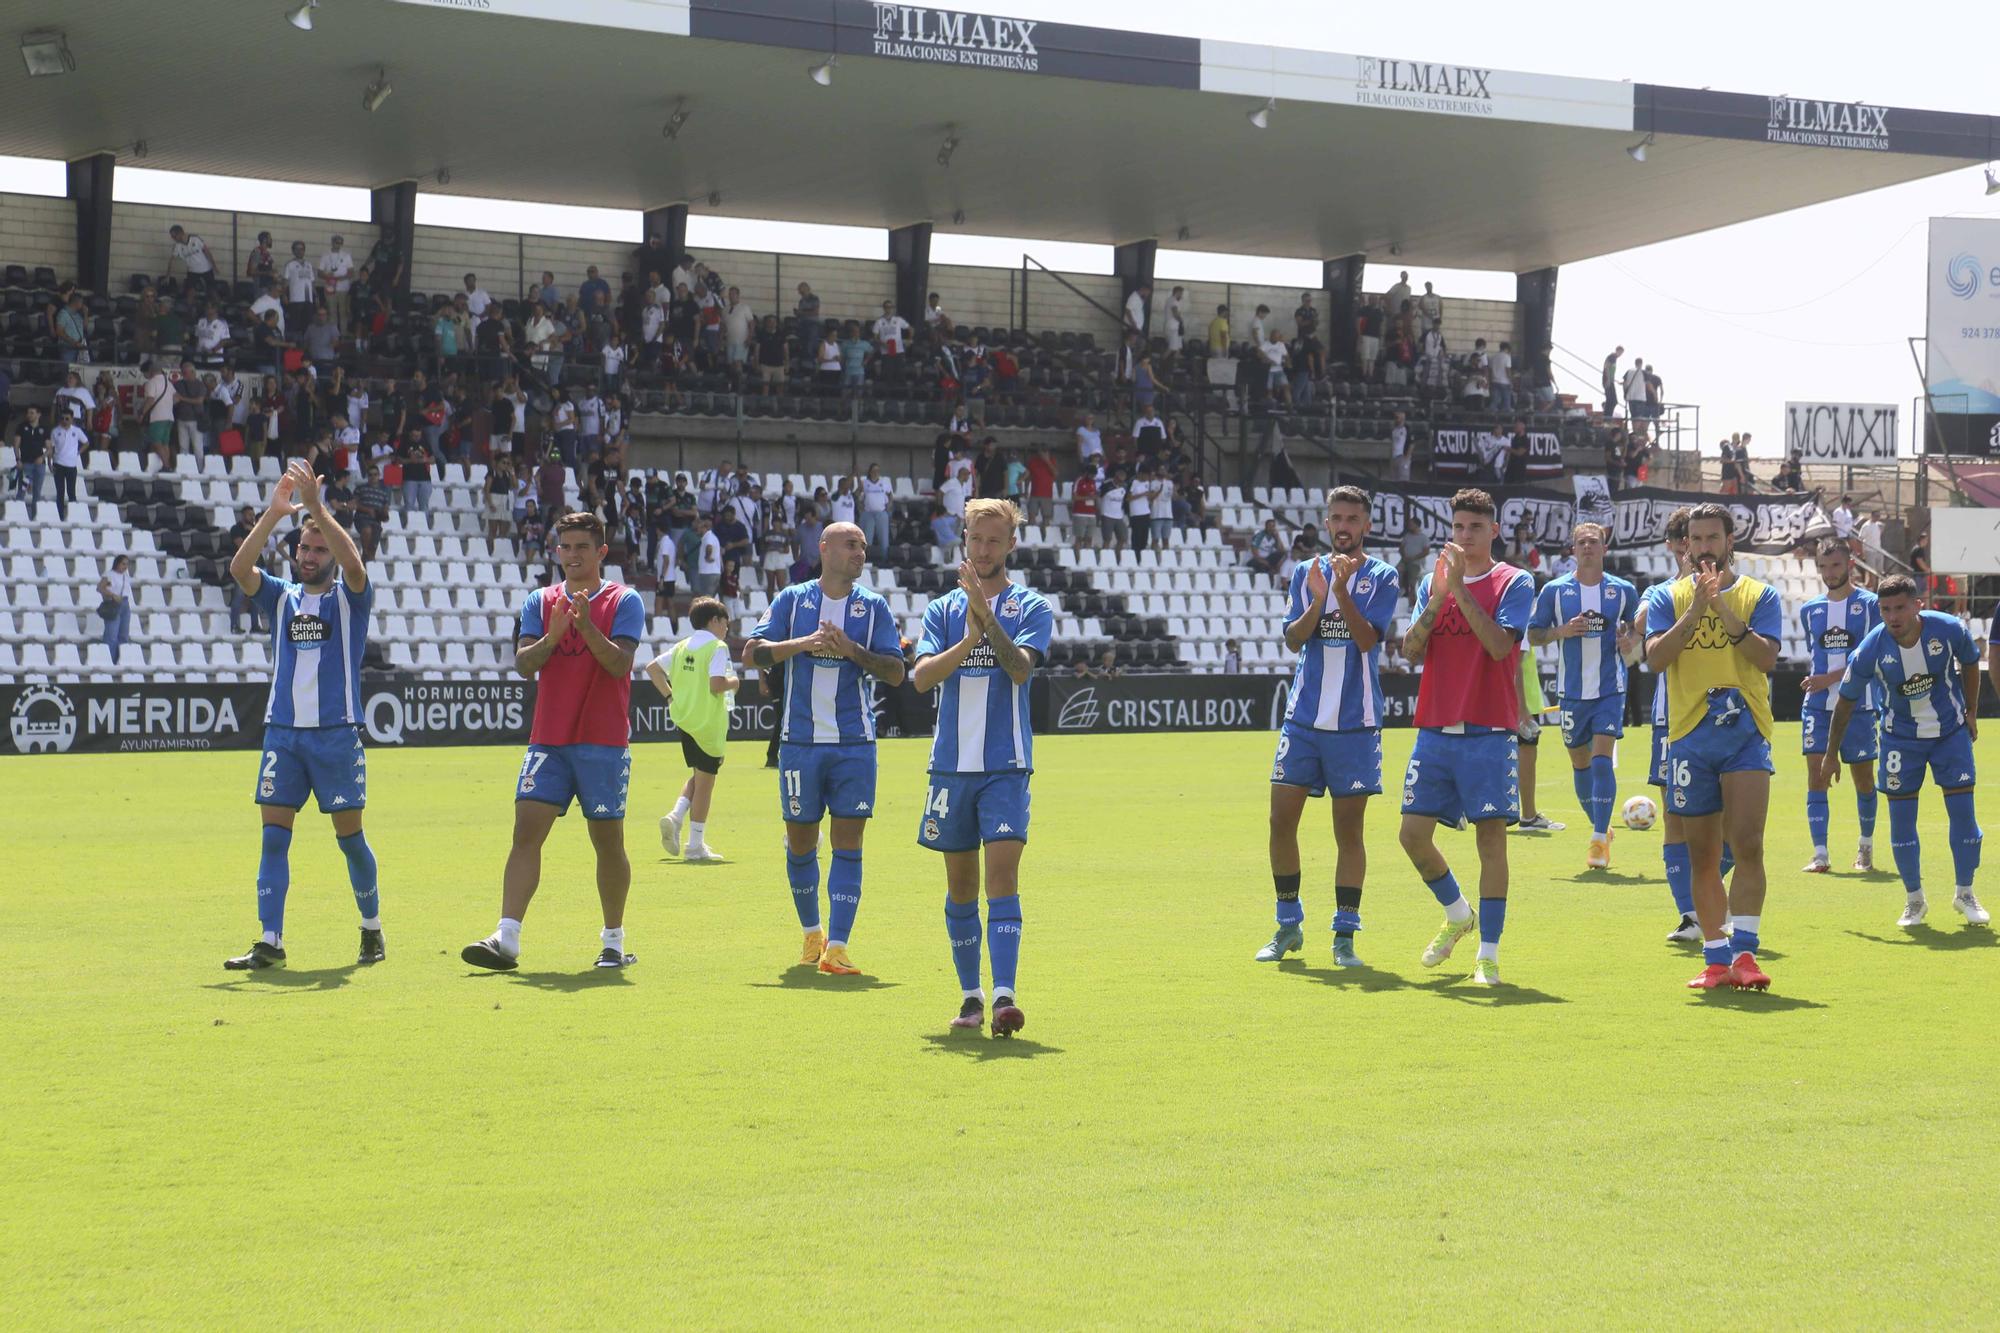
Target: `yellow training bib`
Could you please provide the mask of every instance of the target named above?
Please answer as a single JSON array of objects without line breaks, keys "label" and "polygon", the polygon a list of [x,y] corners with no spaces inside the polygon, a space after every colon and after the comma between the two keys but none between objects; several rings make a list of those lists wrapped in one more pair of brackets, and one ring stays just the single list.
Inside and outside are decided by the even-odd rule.
[{"label": "yellow training bib", "polygon": [[[1761,734],[1768,739],[1773,731],[1768,675],[1752,667],[1737,644],[1732,644],[1717,610],[1713,606],[1699,622],[1692,637],[1668,671],[1669,740],[1678,740],[1694,729],[1706,714],[1709,690],[1734,687],[1741,694]],[[1719,596],[1747,626],[1768,585],[1740,575]],[[1676,621],[1685,615],[1694,598],[1693,577],[1682,577],[1670,585]]]}]

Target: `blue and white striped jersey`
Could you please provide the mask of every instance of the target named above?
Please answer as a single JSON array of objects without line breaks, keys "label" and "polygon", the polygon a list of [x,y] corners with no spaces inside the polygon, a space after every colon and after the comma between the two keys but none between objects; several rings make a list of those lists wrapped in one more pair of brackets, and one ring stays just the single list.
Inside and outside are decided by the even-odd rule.
[{"label": "blue and white striped jersey", "polygon": [[1593,700],[1624,693],[1627,686],[1626,666],[1617,648],[1620,625],[1635,620],[1641,601],[1633,583],[1607,572],[1596,585],[1586,585],[1572,572],[1549,580],[1537,596],[1531,628],[1558,628],[1582,614],[1593,627],[1583,635],[1555,641],[1559,650],[1558,697],[1562,699]]},{"label": "blue and white striped jersey", "polygon": [[299,584],[265,573],[250,600],[272,621],[274,673],[265,718],[265,724],[309,729],[357,725],[361,720],[360,671],[365,650],[374,589],[372,578],[357,595],[337,572],[331,588],[323,593],[308,593]]},{"label": "blue and white striped jersey", "polygon": [[[997,664],[991,646],[983,639],[940,685],[938,714],[929,768],[930,773],[1033,772],[1029,682],[1015,685]],[[1045,661],[1052,635],[1053,613],[1047,601],[1031,588],[1012,584],[991,603],[995,614],[1011,641]],[[964,638],[966,623],[966,594],[960,587],[928,604],[917,654],[920,659],[954,646]]]},{"label": "blue and white striped jersey", "polygon": [[1883,735],[1905,739],[1935,739],[1953,734],[1965,723],[1966,707],[1959,672],[1979,661],[1976,644],[1958,619],[1937,611],[1921,611],[1918,641],[1907,648],[1897,642],[1883,623],[1870,630],[1848,660],[1839,693],[1858,707],[1872,686],[1880,683],[1884,712]]},{"label": "blue and white striped jersey", "polygon": [[[1381,727],[1384,713],[1384,698],[1379,674],[1380,644],[1366,654],[1359,653],[1334,596],[1330,591],[1317,629],[1300,650],[1294,672],[1286,718],[1287,726],[1327,731],[1346,731]],[[1349,582],[1349,593],[1358,610],[1382,639],[1388,636],[1400,595],[1395,567],[1371,557],[1363,559]],[[1291,581],[1288,623],[1304,614],[1310,601],[1307,585],[1309,571],[1317,566],[1323,577],[1330,577],[1331,557],[1323,556],[1295,567]]]},{"label": "blue and white striped jersey", "polygon": [[[875,739],[874,680],[852,661],[831,652],[824,655],[801,653],[785,662],[784,714],[779,737],[783,743],[818,745],[872,743]],[[750,638],[774,643],[809,635],[825,623],[835,625],[860,647],[870,652],[901,655],[901,638],[888,602],[873,590],[857,584],[844,599],[827,598],[818,579],[780,589]]]},{"label": "blue and white striped jersey", "polygon": [[[1876,595],[1872,591],[1852,587],[1838,600],[1823,594],[1805,603],[1799,613],[1799,622],[1810,648],[1810,673],[1816,675],[1844,670],[1853,652],[1879,620]],[[1824,710],[1833,706],[1829,690],[1809,692],[1803,704],[1806,708]],[[1878,701],[1877,691],[1870,690],[1855,700],[1856,711],[1875,711]]]}]

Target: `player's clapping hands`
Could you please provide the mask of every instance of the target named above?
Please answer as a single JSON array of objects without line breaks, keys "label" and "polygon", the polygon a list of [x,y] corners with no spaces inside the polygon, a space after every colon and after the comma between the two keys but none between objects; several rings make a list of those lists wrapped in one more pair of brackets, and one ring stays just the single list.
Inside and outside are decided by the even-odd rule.
[{"label": "player's clapping hands", "polygon": [[307,462],[302,459],[295,459],[288,466],[280,485],[287,481],[291,482],[291,490],[307,513],[317,517],[324,516],[325,510],[319,479]]},{"label": "player's clapping hands", "polygon": [[571,627],[575,616],[574,603],[570,599],[557,598],[550,609],[547,633],[558,640],[565,636]]},{"label": "player's clapping hands", "polygon": [[819,639],[823,650],[834,653],[843,658],[852,659],[856,645],[838,625],[822,624],[815,636]]},{"label": "player's clapping hands", "polygon": [[982,633],[992,625],[992,613],[986,597],[980,585],[980,580],[976,570],[970,561],[966,560],[959,565],[959,584],[966,594],[968,634],[976,624]]},{"label": "player's clapping hands", "polygon": [[1334,555],[1330,562],[1334,584],[1345,585],[1353,578],[1360,566],[1360,557],[1356,555]]}]

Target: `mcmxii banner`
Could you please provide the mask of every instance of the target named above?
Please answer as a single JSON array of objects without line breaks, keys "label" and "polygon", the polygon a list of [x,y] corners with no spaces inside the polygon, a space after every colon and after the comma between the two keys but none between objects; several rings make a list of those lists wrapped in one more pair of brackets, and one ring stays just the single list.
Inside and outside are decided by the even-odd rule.
[{"label": "mcmxii banner", "polygon": [[[1495,499],[1502,538],[1510,538],[1525,524],[1536,544],[1552,547],[1567,546],[1575,522],[1603,522],[1611,531],[1612,549],[1630,550],[1663,545],[1665,520],[1676,508],[1712,502],[1723,504],[1733,513],[1736,549],[1779,554],[1796,546],[1816,524],[1825,522],[1815,494],[1763,494],[1735,497],[1643,487],[1611,493],[1598,477],[1575,479],[1596,483],[1568,491],[1526,486],[1492,486],[1483,488]],[[1434,548],[1450,539],[1452,486],[1400,484],[1395,491],[1376,491],[1372,497],[1370,545],[1396,548],[1413,528]]]}]

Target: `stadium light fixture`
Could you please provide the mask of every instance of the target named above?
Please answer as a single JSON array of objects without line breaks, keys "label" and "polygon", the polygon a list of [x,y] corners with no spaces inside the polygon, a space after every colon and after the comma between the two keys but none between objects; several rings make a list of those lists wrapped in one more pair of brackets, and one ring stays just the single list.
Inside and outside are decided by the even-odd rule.
[{"label": "stadium light fixture", "polygon": [[1272,113],[1276,108],[1276,98],[1266,98],[1262,105],[1247,113],[1247,118],[1252,126],[1260,130],[1267,129],[1269,125]]},{"label": "stadium light fixture", "polygon": [[1654,141],[1654,135],[1650,133],[1638,143],[1625,149],[1626,154],[1634,161],[1638,163],[1644,163],[1647,159],[1648,148]]},{"label": "stadium light fixture", "polygon": [[292,26],[302,31],[313,31],[313,11],[317,8],[318,0],[305,0],[286,14],[286,20]]},{"label": "stadium light fixture", "polygon": [[833,80],[833,70],[837,64],[837,58],[830,54],[824,61],[809,67],[808,73],[813,82],[822,87],[830,86]]},{"label": "stadium light fixture", "polygon": [[66,45],[66,35],[58,31],[41,31],[25,34],[21,39],[21,53],[30,77],[53,76],[75,72],[75,62]]},{"label": "stadium light fixture", "polygon": [[1996,174],[1995,166],[1988,165],[1985,170],[1985,194],[1989,197],[2000,193],[2000,174]]},{"label": "stadium light fixture", "polygon": [[663,137],[670,140],[677,139],[679,133],[689,118],[685,98],[677,98],[674,106],[674,110],[663,127]]},{"label": "stadium light fixture", "polygon": [[364,91],[362,102],[365,111],[371,113],[376,112],[389,97],[393,90],[386,78],[386,70],[378,70],[377,78]]},{"label": "stadium light fixture", "polygon": [[956,134],[955,125],[948,125],[945,137],[936,156],[936,160],[939,166],[948,169],[953,155],[960,142]]}]

